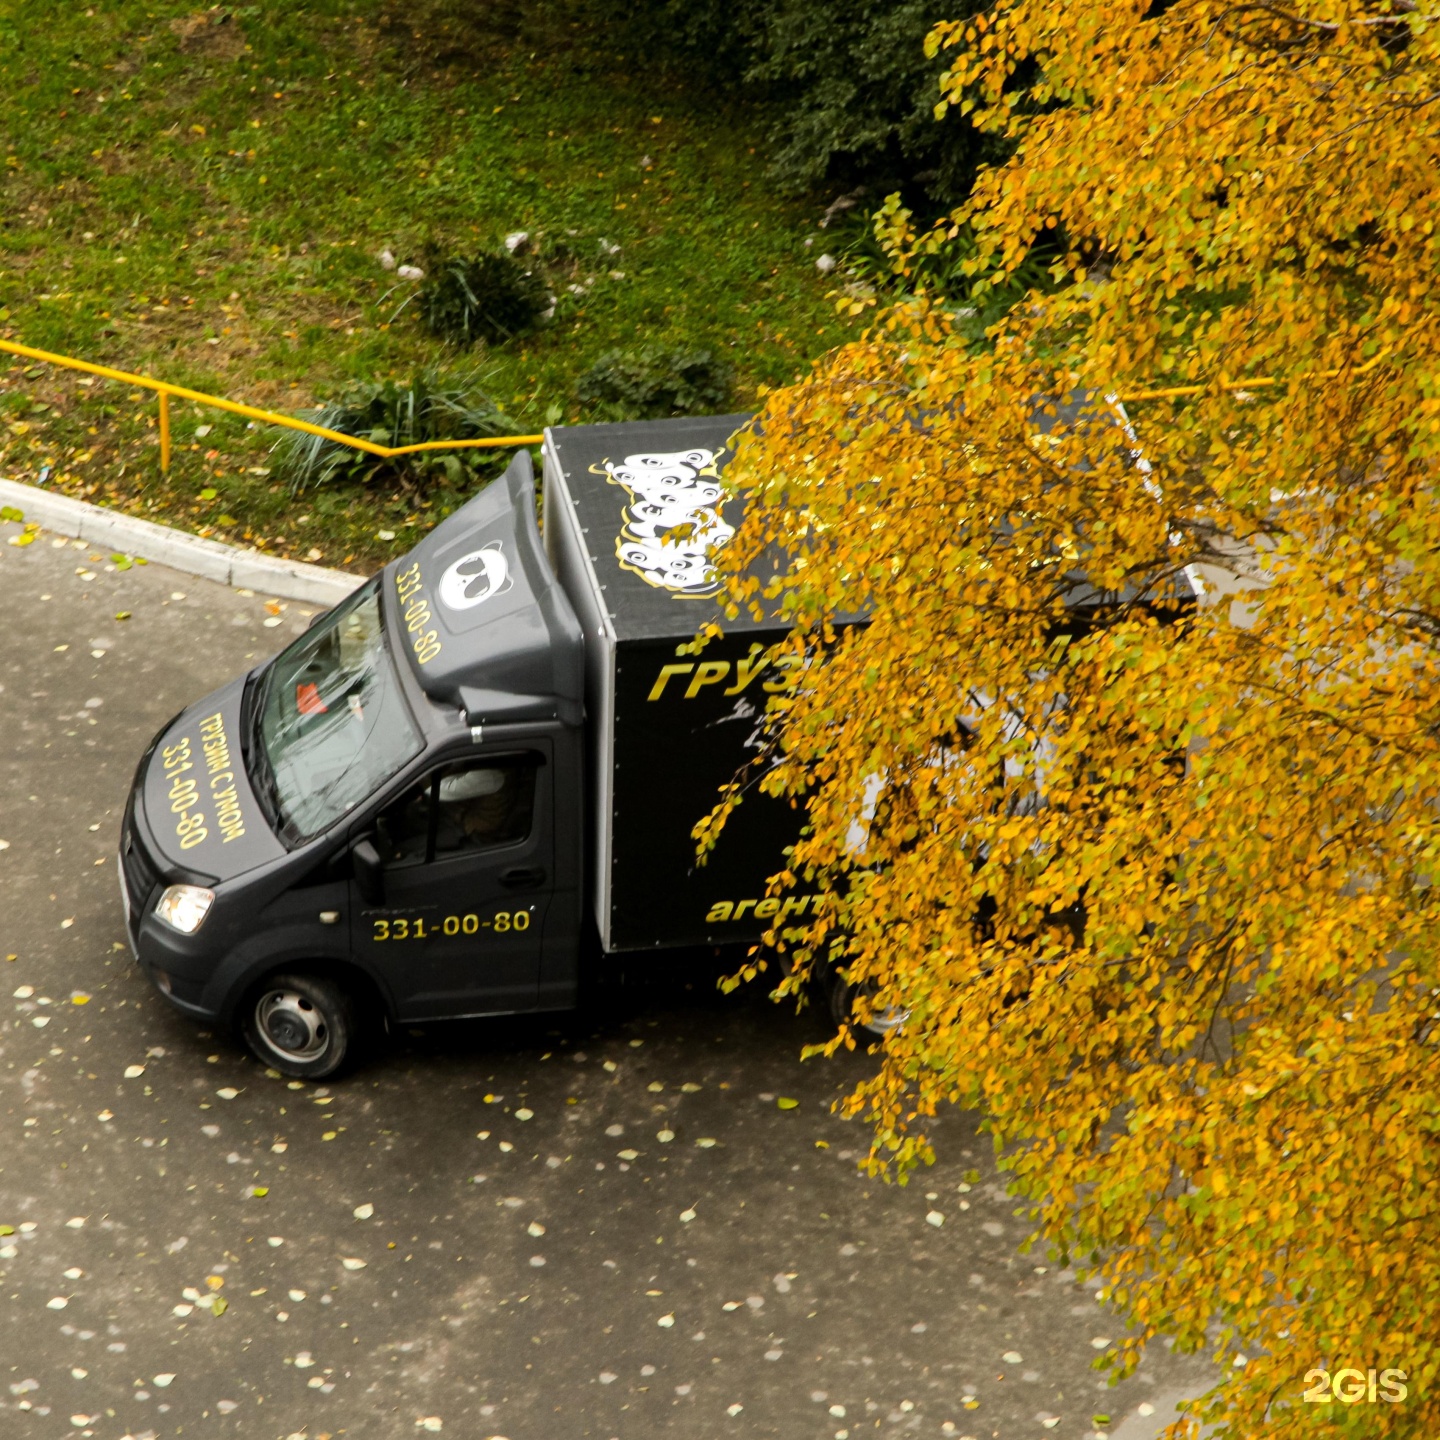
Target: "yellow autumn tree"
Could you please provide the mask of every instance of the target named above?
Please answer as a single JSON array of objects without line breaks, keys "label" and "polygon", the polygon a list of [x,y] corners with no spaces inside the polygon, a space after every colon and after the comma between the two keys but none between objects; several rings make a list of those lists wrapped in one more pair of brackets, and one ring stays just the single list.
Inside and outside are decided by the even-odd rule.
[{"label": "yellow autumn tree", "polygon": [[[834,962],[859,993],[861,1016],[904,1013],[848,1107],[874,1123],[873,1164],[898,1171],[930,1157],[927,1122],[944,1105],[978,1106],[1047,1243],[1103,1275],[1108,1299],[1134,1326],[1114,1358],[1127,1371],[1153,1336],[1216,1355],[1225,1377],[1192,1411],[1236,1437],[1440,1435],[1440,861],[1440,238],[1440,14],[1421,0],[1271,3],[998,0],[984,17],[938,27],[929,41],[951,57],[940,109],[1014,140],[1014,154],[944,226],[919,234],[894,201],[879,219],[912,292],[798,383],[770,394],[728,474],[746,518],[719,561],[732,606],[783,604],[803,677],[773,708],[763,786],[808,808],[808,828],[778,885],[818,879],[829,900],[807,930],[784,935],[787,994]],[[920,282],[926,256],[973,234],[977,285],[1011,274],[1048,231],[1059,288],[1031,294],[975,346]],[[789,559],[763,588],[753,562],[778,545]],[[1404,1401],[1391,1385],[1368,1386],[1369,1371],[1404,1371]],[[1337,1400],[1303,1398],[1346,1368]],[[711,838],[739,788],[698,832]]]}]

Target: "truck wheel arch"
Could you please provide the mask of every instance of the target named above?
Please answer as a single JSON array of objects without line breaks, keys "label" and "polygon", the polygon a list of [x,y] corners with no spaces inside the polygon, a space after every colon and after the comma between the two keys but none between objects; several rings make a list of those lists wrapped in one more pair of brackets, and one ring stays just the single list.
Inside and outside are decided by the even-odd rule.
[{"label": "truck wheel arch", "polygon": [[277,974],[303,972],[330,980],[348,990],[363,1008],[388,1027],[394,1023],[396,1015],[395,1006],[387,988],[380,979],[351,957],[316,953],[313,948],[271,951],[246,966],[228,985],[220,1013],[225,1024],[233,1026],[239,1022],[246,1002],[266,980]]}]

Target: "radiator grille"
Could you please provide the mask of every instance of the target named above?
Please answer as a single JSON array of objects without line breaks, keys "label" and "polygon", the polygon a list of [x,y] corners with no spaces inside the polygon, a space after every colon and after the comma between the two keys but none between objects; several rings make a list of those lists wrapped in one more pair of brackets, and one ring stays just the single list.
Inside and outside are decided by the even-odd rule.
[{"label": "radiator grille", "polygon": [[132,935],[138,931],[140,921],[147,909],[159,876],[135,833],[133,824],[127,814],[121,842],[121,862],[125,885],[129,896]]}]

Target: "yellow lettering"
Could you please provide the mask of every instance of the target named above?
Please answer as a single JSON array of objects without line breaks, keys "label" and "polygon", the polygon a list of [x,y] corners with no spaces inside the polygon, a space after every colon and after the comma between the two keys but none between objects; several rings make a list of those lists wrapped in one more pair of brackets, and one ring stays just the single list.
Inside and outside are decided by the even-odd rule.
[{"label": "yellow lettering", "polygon": [[781,904],[778,898],[767,898],[760,901],[755,907],[754,914],[756,918],[767,918],[776,914]]},{"label": "yellow lettering", "polygon": [[803,658],[793,653],[787,653],[776,657],[775,666],[780,673],[773,679],[763,682],[762,688],[769,693],[777,693],[790,687],[794,683],[789,672],[803,665]]},{"label": "yellow lettering", "polygon": [[747,909],[755,906],[756,900],[741,900],[737,905],[734,912],[733,919],[737,921],[741,919]]},{"label": "yellow lettering", "polygon": [[722,922],[730,919],[733,906],[731,902],[721,901],[713,904],[706,918],[706,922]]},{"label": "yellow lettering", "polygon": [[718,683],[730,670],[730,661],[709,661],[700,664],[685,692],[685,698],[695,698],[702,686]]},{"label": "yellow lettering", "polygon": [[[212,793],[218,790],[222,784],[230,784],[233,780],[233,772],[227,770],[217,774],[212,774],[210,781],[212,789]],[[229,792],[233,794],[233,789]]]},{"label": "yellow lettering", "polygon": [[220,772],[227,770],[231,763],[227,739],[224,732],[222,716],[218,713],[203,720],[200,725],[200,733],[207,771],[213,778]]},{"label": "yellow lettering", "polygon": [[663,666],[647,698],[651,702],[660,699],[667,683],[671,677],[683,675],[689,673],[694,667],[692,663],[674,663]]},{"label": "yellow lettering", "polygon": [[737,661],[735,682],[722,693],[727,696],[736,695],[742,692],[768,662],[768,657],[762,651]]},{"label": "yellow lettering", "polygon": [[232,840],[243,836],[245,832],[242,814],[233,782],[222,791],[217,788],[219,782],[222,777],[217,776],[212,781],[212,792],[216,806],[216,821],[223,833],[223,841],[227,843]]},{"label": "yellow lettering", "polygon": [[778,919],[783,923],[792,913],[798,916],[802,914],[813,897],[809,895],[786,897],[779,913]]}]

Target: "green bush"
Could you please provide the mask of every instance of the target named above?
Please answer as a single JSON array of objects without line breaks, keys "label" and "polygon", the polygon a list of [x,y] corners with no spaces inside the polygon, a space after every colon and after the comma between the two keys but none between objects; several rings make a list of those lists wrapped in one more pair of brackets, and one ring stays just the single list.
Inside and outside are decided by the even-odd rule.
[{"label": "green bush", "polygon": [[576,384],[576,396],[580,403],[610,419],[664,418],[679,415],[723,413],[729,403],[733,384],[731,367],[709,350],[701,348],[668,349],[652,346],[633,353],[614,350],[604,353]]},{"label": "green bush", "polygon": [[[495,437],[516,433],[517,426],[472,385],[441,382],[432,372],[422,372],[407,386],[391,381],[355,385],[338,398],[302,417],[317,425],[393,448],[431,441]],[[296,493],[318,486],[344,482],[397,488],[414,493],[441,479],[458,488],[489,480],[510,460],[509,450],[503,447],[434,451],[386,459],[304,432],[287,431],[273,448],[275,474]]]},{"label": "green bush", "polygon": [[966,272],[979,253],[972,230],[963,226],[941,248],[922,251],[912,259],[909,276],[900,276],[879,232],[881,216],[850,215],[840,224],[834,244],[845,274],[890,296],[922,292],[947,300],[960,315],[976,320],[979,331],[1001,318],[1033,288],[1047,293],[1057,288],[1049,267],[1058,254],[1058,247],[1049,239],[1041,239],[1011,276],[996,284],[997,271],[993,268],[981,275]]},{"label": "green bush", "polygon": [[467,347],[479,340],[498,345],[535,327],[554,303],[544,277],[504,249],[470,256],[447,256],[430,246],[421,257],[425,276],[416,299],[420,319],[430,333],[453,344]]}]

